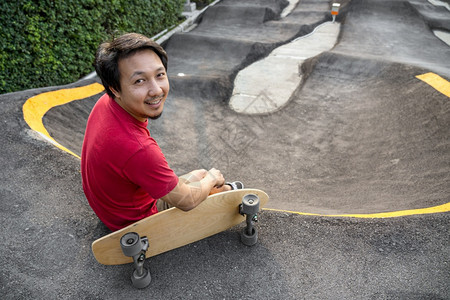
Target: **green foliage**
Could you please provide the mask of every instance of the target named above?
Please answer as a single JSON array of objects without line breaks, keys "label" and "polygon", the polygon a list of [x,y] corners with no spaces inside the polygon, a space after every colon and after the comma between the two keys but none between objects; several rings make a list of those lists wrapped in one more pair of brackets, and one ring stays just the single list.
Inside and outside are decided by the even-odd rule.
[{"label": "green foliage", "polygon": [[125,32],[137,32],[151,37],[161,31],[178,23],[185,0],[30,0],[2,0],[0,4],[0,78],[0,94],[33,88],[66,84],[73,82],[93,71],[93,61],[96,49],[100,43]]}]

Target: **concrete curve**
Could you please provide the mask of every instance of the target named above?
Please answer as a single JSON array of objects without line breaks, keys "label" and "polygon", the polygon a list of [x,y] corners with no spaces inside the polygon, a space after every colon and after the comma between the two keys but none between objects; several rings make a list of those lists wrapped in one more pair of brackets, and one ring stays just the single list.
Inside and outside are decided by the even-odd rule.
[{"label": "concrete curve", "polygon": [[229,102],[230,108],[239,113],[252,114],[265,114],[274,112],[281,109],[287,104],[292,95],[301,83],[302,78],[301,69],[302,62],[308,59],[317,56],[323,52],[331,50],[337,41],[340,27],[339,23],[326,22],[318,26],[309,34],[296,39],[289,43],[281,46],[275,49],[266,57],[239,71],[235,79],[233,92]]}]

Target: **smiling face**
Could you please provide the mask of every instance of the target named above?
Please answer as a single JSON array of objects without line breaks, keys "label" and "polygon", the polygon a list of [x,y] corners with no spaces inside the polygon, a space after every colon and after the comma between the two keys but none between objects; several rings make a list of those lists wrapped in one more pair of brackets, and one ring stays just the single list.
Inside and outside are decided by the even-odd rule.
[{"label": "smiling face", "polygon": [[158,118],[162,113],[164,104],[169,91],[169,83],[165,68],[161,60],[157,54],[148,48],[137,52],[125,58],[119,60],[118,64],[120,75],[120,91],[110,88],[115,97],[115,101],[125,110],[136,119],[143,122],[149,118],[154,119]]}]

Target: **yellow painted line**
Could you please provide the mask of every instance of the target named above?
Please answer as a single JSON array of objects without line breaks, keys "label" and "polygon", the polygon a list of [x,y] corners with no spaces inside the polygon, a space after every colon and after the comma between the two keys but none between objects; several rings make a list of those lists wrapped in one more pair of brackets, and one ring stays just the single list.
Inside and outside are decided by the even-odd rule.
[{"label": "yellow painted line", "polygon": [[441,93],[447,96],[448,97],[450,97],[450,82],[436,74],[429,72],[431,73],[427,73],[420,75],[418,75],[415,77],[425,82],[434,88]]},{"label": "yellow painted line", "polygon": [[300,212],[285,210],[266,208],[262,209],[264,210],[281,212],[285,212],[293,214],[314,216],[331,217],[337,217],[360,218],[390,218],[406,216],[426,214],[441,213],[450,211],[450,202],[448,203],[431,207],[418,209],[404,210],[399,211],[378,213],[368,214],[338,214],[332,215]]},{"label": "yellow painted line", "polygon": [[102,85],[97,83],[77,88],[64,89],[43,93],[35,96],[28,99],[23,106],[23,113],[24,119],[31,129],[39,133],[42,137],[62,150],[67,152],[75,157],[80,158],[79,156],[60,144],[52,138],[44,126],[42,120],[44,116],[51,108],[68,103],[72,101],[79,100],[95,95],[103,91],[104,89]]}]

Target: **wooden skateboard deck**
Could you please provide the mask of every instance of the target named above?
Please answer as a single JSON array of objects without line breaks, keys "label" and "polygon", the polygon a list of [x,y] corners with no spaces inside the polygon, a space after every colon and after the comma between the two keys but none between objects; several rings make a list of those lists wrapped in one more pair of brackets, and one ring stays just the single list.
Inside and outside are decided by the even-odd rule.
[{"label": "wooden skateboard deck", "polygon": [[133,263],[133,258],[124,255],[121,248],[120,240],[123,235],[129,232],[136,232],[142,237],[147,236],[149,243],[149,248],[147,252],[147,257],[154,256],[208,237],[228,229],[246,220],[245,216],[240,214],[239,209],[243,197],[248,194],[254,194],[258,196],[260,201],[260,207],[263,207],[268,201],[268,196],[265,192],[255,189],[243,189],[219,193],[210,196],[198,206],[195,209],[185,212],[177,208],[172,208],[148,217],[117,231],[100,238],[92,243],[92,250],[95,257],[98,262],[105,265],[116,265],[129,263]]}]

